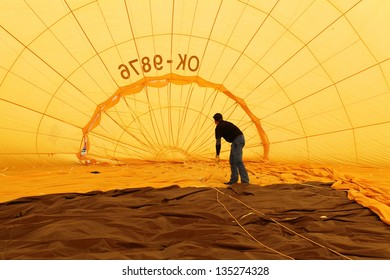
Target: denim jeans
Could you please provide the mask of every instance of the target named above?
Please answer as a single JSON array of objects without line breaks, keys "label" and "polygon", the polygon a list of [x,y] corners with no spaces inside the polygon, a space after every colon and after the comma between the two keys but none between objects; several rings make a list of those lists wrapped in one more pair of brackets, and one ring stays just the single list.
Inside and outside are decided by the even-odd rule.
[{"label": "denim jeans", "polygon": [[231,169],[231,175],[230,182],[234,183],[238,182],[238,174],[240,175],[241,179],[241,183],[249,183],[249,178],[246,169],[242,160],[243,152],[243,148],[245,145],[245,139],[243,135],[238,135],[234,140],[231,145],[231,148],[229,160]]}]

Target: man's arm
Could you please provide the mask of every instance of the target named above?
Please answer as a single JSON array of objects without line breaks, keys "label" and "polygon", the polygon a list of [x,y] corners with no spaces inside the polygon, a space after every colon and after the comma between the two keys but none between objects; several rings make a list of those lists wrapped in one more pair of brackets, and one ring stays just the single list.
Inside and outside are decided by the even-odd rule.
[{"label": "man's arm", "polygon": [[217,138],[219,139],[216,139],[216,155],[218,158],[220,153],[221,147],[221,138]]}]

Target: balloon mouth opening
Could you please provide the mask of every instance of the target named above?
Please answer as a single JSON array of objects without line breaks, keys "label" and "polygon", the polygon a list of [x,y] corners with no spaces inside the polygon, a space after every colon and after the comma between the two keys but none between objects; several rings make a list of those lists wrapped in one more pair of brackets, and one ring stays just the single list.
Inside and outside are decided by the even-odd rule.
[{"label": "balloon mouth opening", "polygon": [[[196,84],[200,87],[211,88],[225,95],[239,105],[256,127],[263,149],[263,160],[268,160],[269,148],[270,144],[267,136],[260,123],[260,119],[253,114],[243,99],[238,97],[225,88],[222,84],[216,84],[208,81],[198,76],[183,76],[171,73],[162,76],[154,77],[146,77],[136,82],[119,88],[113,95],[103,102],[97,105],[96,109],[92,117],[82,130],[83,134],[79,151],[76,154],[80,161],[86,162],[89,164],[92,162],[96,162],[96,158],[105,158],[105,157],[93,155],[89,153],[91,144],[89,138],[89,133],[99,126],[103,114],[108,110],[116,105],[122,99],[127,96],[139,93],[146,87],[162,88],[166,86],[170,83],[178,85]],[[164,159],[176,161],[184,161],[194,157],[184,149],[167,145],[163,145],[160,149],[155,152],[155,159],[158,160]],[[108,156],[107,160],[111,158]]]}]

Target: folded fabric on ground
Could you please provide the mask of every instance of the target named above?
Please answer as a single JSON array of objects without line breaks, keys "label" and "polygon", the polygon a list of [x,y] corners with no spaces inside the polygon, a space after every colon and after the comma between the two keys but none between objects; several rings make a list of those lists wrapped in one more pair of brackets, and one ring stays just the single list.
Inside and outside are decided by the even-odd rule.
[{"label": "folded fabric on ground", "polygon": [[186,259],[372,259],[390,259],[390,227],[381,221],[376,214],[347,197],[347,192],[331,188],[332,183],[309,182],[302,184],[278,184],[261,187],[256,185],[234,185],[230,188],[192,187],[181,188],[175,185],[163,188],[133,188],[83,193],[64,193],[20,198],[0,204],[0,259]]}]

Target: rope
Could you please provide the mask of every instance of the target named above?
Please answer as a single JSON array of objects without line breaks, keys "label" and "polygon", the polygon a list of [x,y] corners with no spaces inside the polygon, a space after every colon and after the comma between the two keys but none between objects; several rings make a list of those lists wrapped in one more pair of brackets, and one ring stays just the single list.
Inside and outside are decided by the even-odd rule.
[{"label": "rope", "polygon": [[[257,242],[265,247],[270,248],[255,239],[232,215],[227,209],[219,200],[219,198],[218,193],[222,194],[232,199],[241,204],[247,208],[259,214],[273,222],[279,226],[292,233],[314,244],[335,254],[339,256],[348,260],[352,260],[352,259],[338,252],[337,251],[325,246],[291,229],[279,222],[273,218],[268,216],[260,211],[248,205],[242,201],[232,196],[221,191],[215,187],[210,187],[213,188],[217,193],[217,198],[218,202],[222,204],[226,210],[234,219],[244,231],[248,233],[251,237],[253,239]],[[273,249],[270,250],[277,252]],[[287,257],[291,259],[292,258],[288,256]],[[287,256],[283,254],[279,253],[285,256]]]},{"label": "rope", "polygon": [[219,196],[219,192],[217,192],[217,199],[218,203],[222,205],[222,206],[225,210],[235,221],[254,241],[267,249],[284,257],[289,259],[293,260],[295,259],[278,251],[264,244],[258,240],[247,230],[246,229],[231,213],[224,204],[220,201]]}]

